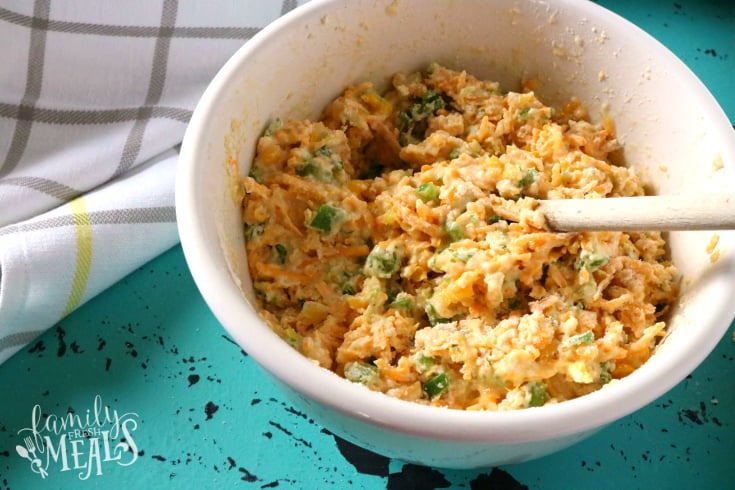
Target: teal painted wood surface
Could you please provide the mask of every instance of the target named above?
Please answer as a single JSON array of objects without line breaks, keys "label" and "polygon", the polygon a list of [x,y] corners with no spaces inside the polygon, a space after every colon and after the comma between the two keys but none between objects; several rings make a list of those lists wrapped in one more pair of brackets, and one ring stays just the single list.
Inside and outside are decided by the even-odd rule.
[{"label": "teal painted wood surface", "polygon": [[[735,488],[735,465],[732,452],[735,435],[735,347],[732,336],[735,324],[704,363],[692,375],[651,405],[609,426],[586,441],[551,456],[523,464],[472,471],[452,471],[417,467],[373,455],[337,438],[288,404],[252,360],[235,345],[205,306],[187,270],[180,247],[176,247],[135,272],[70,315],[0,367],[0,489],[152,488],[211,488],[238,484],[244,488],[391,488],[529,488],[534,489]],[[716,96],[731,120],[735,122],[735,101],[732,78],[735,73],[735,3],[691,0],[674,2],[609,0],[599,3],[623,15],[662,41],[688,64]],[[57,451],[45,477],[34,471],[24,438],[33,433],[34,414]],[[68,431],[69,413],[86,427],[86,434]]]}]

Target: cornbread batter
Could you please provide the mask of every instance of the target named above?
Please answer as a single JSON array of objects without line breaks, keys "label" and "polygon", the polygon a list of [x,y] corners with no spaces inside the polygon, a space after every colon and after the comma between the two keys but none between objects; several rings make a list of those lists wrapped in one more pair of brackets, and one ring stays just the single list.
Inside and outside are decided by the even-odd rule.
[{"label": "cornbread batter", "polygon": [[390,90],[382,96],[368,83],[350,87],[326,107],[319,121],[274,121],[259,140],[250,175],[244,179],[243,211],[249,266],[261,315],[273,330],[303,354],[352,381],[405,400],[460,409],[505,410],[539,406],[575,398],[631,373],[648,359],[667,327],[661,319],[677,296],[679,273],[667,258],[665,243],[659,233],[552,233],[546,228],[543,216],[535,210],[537,199],[597,198],[642,195],[645,190],[633,170],[612,164],[609,156],[619,148],[611,121],[593,125],[577,100],[557,110],[540,103],[528,85],[523,93],[502,93],[498,84],[432,63],[425,72],[394,75]]}]

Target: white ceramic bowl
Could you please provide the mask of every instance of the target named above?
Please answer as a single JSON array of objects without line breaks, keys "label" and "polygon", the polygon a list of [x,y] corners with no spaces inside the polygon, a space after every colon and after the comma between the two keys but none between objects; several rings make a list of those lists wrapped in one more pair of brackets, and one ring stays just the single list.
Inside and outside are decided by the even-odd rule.
[{"label": "white ceramic bowl", "polygon": [[708,192],[732,187],[735,158],[735,140],[729,122],[709,92],[684,65],[655,40],[630,23],[591,2],[575,0],[431,0],[315,0],[274,22],[242,47],[213,80],[194,113],[182,147],[176,189],[176,201],[180,236],[188,265],[206,302],[227,331],[257,361],[298,407],[334,433],[384,455],[433,466],[467,468],[520,462],[563,448],[656,399],[689,374],[712,350],[735,316],[733,233],[722,232],[717,248],[722,255],[713,264],[707,251],[712,232],[681,232],[669,234],[673,258],[685,276],[683,295],[671,318],[671,333],[656,354],[634,374],[597,392],[559,404],[517,411],[484,413],[435,408],[393,399],[349,382],[307,360],[272,333],[255,312],[244,247],[239,205],[231,192],[233,180],[247,174],[257,138],[269,121],[276,117],[317,117],[322,107],[348,84],[369,79],[382,85],[391,73],[422,68],[434,60],[501,83],[506,90],[519,89],[519,79],[535,77],[539,82],[536,92],[547,104],[556,105],[575,95],[595,114],[604,104],[616,123],[625,158],[658,193]]}]

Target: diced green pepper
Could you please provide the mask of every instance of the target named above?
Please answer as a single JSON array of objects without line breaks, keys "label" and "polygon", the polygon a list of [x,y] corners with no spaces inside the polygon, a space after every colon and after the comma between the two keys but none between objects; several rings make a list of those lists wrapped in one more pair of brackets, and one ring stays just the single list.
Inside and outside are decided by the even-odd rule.
[{"label": "diced green pepper", "polygon": [[428,381],[422,384],[422,388],[424,392],[429,398],[433,398],[439,395],[448,388],[449,384],[449,380],[446,373],[440,373]]},{"label": "diced green pepper", "polygon": [[435,91],[429,90],[421,97],[421,101],[412,108],[412,114],[414,118],[419,117],[427,117],[434,114],[445,107],[445,103],[440,93]]},{"label": "diced green pepper", "polygon": [[606,258],[608,257],[599,257],[589,261],[587,267],[591,269],[596,269],[600,267],[606,263],[608,259]]},{"label": "diced green pepper", "polygon": [[287,343],[293,347],[297,347],[301,344],[302,336],[291,327],[287,327],[283,333],[283,338]]},{"label": "diced green pepper", "polygon": [[312,177],[317,180],[324,182],[333,182],[335,178],[335,172],[343,169],[343,165],[340,159],[334,156],[332,150],[326,146],[321,146],[311,154],[307,149],[302,149],[301,153],[304,163],[296,169],[296,174],[302,177]]},{"label": "diced green pepper", "polygon": [[525,121],[529,116],[532,109],[533,108],[529,106],[525,106],[518,111],[518,116],[521,121]]},{"label": "diced green pepper", "polygon": [[399,128],[403,131],[408,131],[411,129],[413,121],[409,112],[402,111],[397,114],[397,120]]},{"label": "diced green pepper", "polygon": [[296,169],[296,174],[302,177],[311,176],[318,180],[327,182],[332,180],[331,178],[331,174],[323,171],[319,166],[315,164],[311,161],[306,161],[303,165]]},{"label": "diced green pepper", "polygon": [[461,240],[465,237],[464,229],[460,225],[456,223],[446,224],[445,229],[450,241],[455,242]]},{"label": "diced green pepper", "polygon": [[528,389],[530,394],[529,407],[538,407],[542,406],[551,398],[545,386],[542,382],[538,381],[533,381],[528,384]]},{"label": "diced green pepper", "polygon": [[338,217],[341,213],[341,209],[332,206],[327,204],[322,204],[317,210],[308,225],[309,227],[329,234],[332,230],[333,225]]},{"label": "diced green pepper", "polygon": [[342,294],[351,295],[356,294],[356,276],[347,270],[343,270],[338,278],[335,278],[335,282],[341,287]]},{"label": "diced green pepper", "polygon": [[416,191],[419,197],[424,201],[428,202],[436,200],[439,196],[439,190],[437,186],[432,182],[429,182],[420,184]]},{"label": "diced green pepper", "polygon": [[375,247],[369,254],[366,260],[365,269],[365,273],[379,278],[389,278],[400,269],[400,263],[398,255],[394,250],[388,250]]},{"label": "diced green pepper", "polygon": [[249,171],[248,176],[252,178],[254,180],[259,183],[261,183],[262,175],[262,173],[260,169],[254,165],[252,165]]},{"label": "diced green pepper", "polygon": [[331,158],[332,156],[332,151],[326,146],[322,146],[315,151],[315,155],[319,156],[323,156]]},{"label": "diced green pepper", "polygon": [[592,301],[595,294],[597,290],[597,283],[591,275],[589,280],[585,283],[578,287],[576,291],[577,298],[577,302],[583,305],[583,309]]},{"label": "diced green pepper", "polygon": [[434,325],[442,323],[448,323],[454,320],[451,318],[445,318],[438,315],[435,308],[432,304],[428,304],[425,309],[426,314],[430,324]]},{"label": "diced green pepper", "polygon": [[410,296],[406,295],[404,296],[399,296],[391,303],[391,307],[398,309],[410,310],[413,306],[413,302]]},{"label": "diced green pepper", "polygon": [[458,261],[465,262],[469,261],[475,254],[475,250],[462,249],[456,250],[458,249],[451,249],[452,257]]},{"label": "diced green pepper", "polygon": [[593,331],[589,330],[589,331],[569,337],[564,343],[566,346],[573,347],[591,344],[594,340],[594,335]]},{"label": "diced green pepper", "polygon": [[537,180],[539,173],[536,169],[529,169],[524,175],[518,182],[518,187],[522,189],[532,184]]},{"label": "diced green pepper", "polygon": [[412,134],[416,126],[445,107],[445,103],[440,93],[435,91],[429,90],[416,102],[406,109],[406,111],[400,112],[397,116],[397,121],[401,134],[399,141],[403,146],[415,140]]},{"label": "diced green pepper", "polygon": [[282,265],[286,263],[288,259],[288,252],[285,246],[279,243],[273,247],[277,255],[277,262]]},{"label": "diced green pepper", "polygon": [[609,258],[605,252],[597,250],[593,252],[583,249],[577,262],[575,265],[577,269],[587,268],[591,273],[604,265],[609,261]]},{"label": "diced green pepper", "polygon": [[252,224],[246,224],[245,229],[246,239],[253,239],[259,236],[263,233],[265,227],[265,223],[256,223]]},{"label": "diced green pepper", "polygon": [[424,372],[434,365],[435,362],[433,357],[429,356],[426,356],[422,354],[417,357],[415,361],[416,369],[420,373]]},{"label": "diced green pepper", "polygon": [[373,364],[361,361],[360,362],[356,362],[347,365],[344,372],[345,378],[351,381],[365,384],[375,380],[378,374],[378,368]]},{"label": "diced green pepper", "polygon": [[600,364],[601,371],[599,379],[599,384],[606,384],[613,380],[612,376],[611,369],[612,368],[611,364],[607,362],[604,362]]}]

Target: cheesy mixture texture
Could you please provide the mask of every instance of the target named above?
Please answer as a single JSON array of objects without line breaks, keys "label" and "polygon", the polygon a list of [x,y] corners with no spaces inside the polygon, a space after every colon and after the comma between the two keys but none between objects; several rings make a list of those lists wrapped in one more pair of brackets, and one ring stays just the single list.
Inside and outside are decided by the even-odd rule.
[{"label": "cheesy mixture texture", "polygon": [[394,75],[390,91],[381,95],[368,83],[349,87],[326,107],[319,121],[274,121],[259,140],[250,175],[244,179],[243,213],[248,261],[261,315],[275,332],[310,359],[348,379],[402,400],[460,409],[501,410],[539,406],[579,397],[625,376],[643,364],[667,329],[662,319],[677,295],[679,273],[667,258],[666,244],[659,233],[558,233],[547,230],[543,216],[535,210],[537,199],[597,198],[643,195],[645,190],[633,170],[612,164],[609,157],[619,148],[611,121],[593,125],[577,100],[555,110],[536,99],[529,83],[521,93],[501,91],[498,84],[432,63],[425,72]]}]

